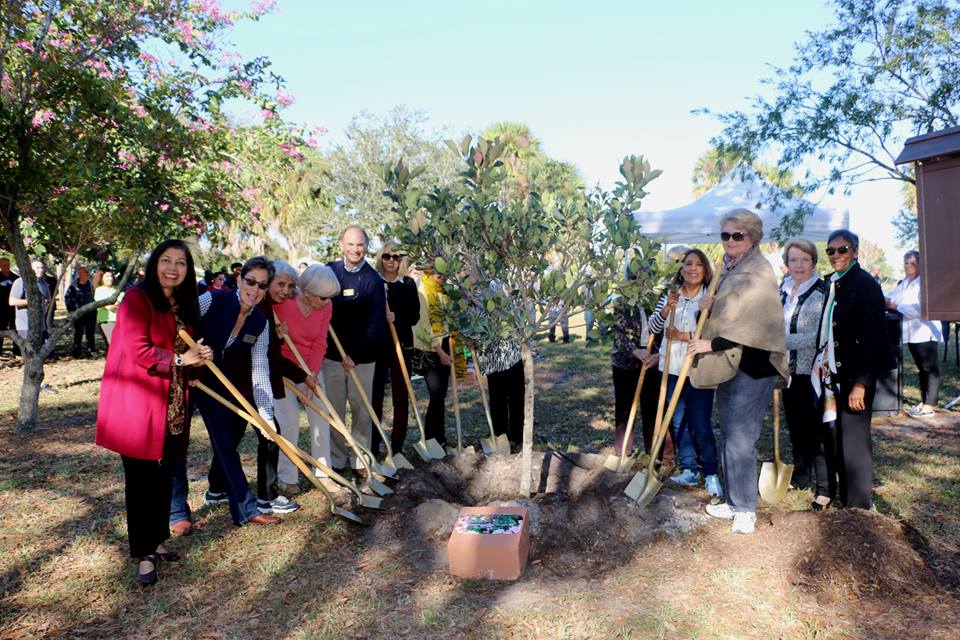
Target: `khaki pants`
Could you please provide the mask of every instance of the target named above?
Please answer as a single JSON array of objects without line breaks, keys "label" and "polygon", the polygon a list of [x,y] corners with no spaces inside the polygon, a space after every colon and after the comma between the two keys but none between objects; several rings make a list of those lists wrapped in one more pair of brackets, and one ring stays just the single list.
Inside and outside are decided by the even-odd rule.
[{"label": "khaki pants", "polygon": [[[298,447],[300,428],[300,402],[296,395],[288,389],[284,398],[275,399],[275,413],[280,429],[280,435],[293,444]],[[311,455],[328,466],[333,466],[331,457],[330,426],[321,416],[311,409],[305,407],[310,431]],[[277,475],[280,482],[287,484],[297,484],[300,471],[281,450],[278,464]],[[305,383],[297,385],[298,389],[308,397],[313,395]],[[322,407],[319,399],[313,398],[317,405]],[[318,477],[325,477],[324,473],[316,472]],[[324,381],[320,380],[321,387]]]},{"label": "khaki pants", "polygon": [[[321,372],[327,394],[337,414],[343,419],[348,400],[350,406],[352,418],[350,427],[352,436],[357,442],[368,448],[371,442],[372,423],[368,412],[351,377],[344,369],[341,362],[325,359]],[[363,467],[362,463],[353,456],[353,452],[348,448],[344,438],[337,433],[333,433],[329,444],[334,468],[344,468],[348,461],[355,470]],[[375,363],[356,364],[355,370],[368,400],[372,394],[373,378],[375,370]]]}]

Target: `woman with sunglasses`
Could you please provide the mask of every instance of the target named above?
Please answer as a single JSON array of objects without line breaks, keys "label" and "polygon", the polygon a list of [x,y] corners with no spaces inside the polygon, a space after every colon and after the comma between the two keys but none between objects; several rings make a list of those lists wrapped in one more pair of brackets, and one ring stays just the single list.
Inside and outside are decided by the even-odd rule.
[{"label": "woman with sunglasses", "polygon": [[873,462],[870,428],[872,404],[878,377],[895,367],[896,363],[886,330],[884,296],[878,283],[858,263],[858,236],[845,228],[829,234],[826,253],[834,272],[828,279],[829,287],[821,316],[817,342],[818,351],[814,365],[815,383],[824,398],[832,397],[836,404],[835,426],[826,437],[835,438],[834,448],[837,460],[839,480],[839,498],[842,506],[869,509],[872,505]]},{"label": "woman with sunglasses", "polygon": [[[290,297],[274,307],[278,319],[310,370],[310,375],[299,374],[291,379],[307,397],[316,392],[320,385],[320,373],[327,350],[327,337],[333,309],[330,299],[340,293],[340,284],[334,271],[327,266],[315,264],[306,268],[297,280],[298,290],[295,296]],[[300,409],[302,403],[294,393],[287,393],[276,399],[276,410],[281,436],[294,443],[299,442]],[[333,468],[329,424],[312,409],[305,407],[310,430],[311,452],[314,458]],[[298,469],[285,455],[281,455],[278,471],[281,488],[292,494],[298,491]],[[284,360],[300,369],[296,357],[284,340],[279,348]],[[337,485],[318,472],[322,482],[331,490],[339,490]]]},{"label": "woman with sunglasses", "polygon": [[[390,311],[387,315],[388,320],[393,323],[403,352],[406,369],[410,371],[413,346],[413,326],[418,323],[420,311],[416,282],[407,275],[409,264],[406,255],[401,252],[399,242],[392,240],[384,244],[377,256],[375,267],[386,283],[387,299]],[[402,450],[408,428],[408,393],[392,336],[388,335],[377,359],[373,381],[373,391],[371,402],[378,419],[382,422],[384,397],[388,374],[391,385],[393,408],[393,422],[391,436],[391,446],[394,451]],[[374,430],[372,438],[372,450],[379,453],[380,443],[379,430]]]},{"label": "woman with sunglasses", "polygon": [[211,349],[200,341],[196,347],[190,349],[177,334],[181,328],[193,333],[199,320],[194,265],[189,248],[180,240],[167,240],[154,249],[148,260],[143,282],[130,288],[120,305],[101,383],[96,425],[96,444],[121,454],[124,470],[127,530],[131,556],[139,560],[138,582],[144,586],[156,583],[158,561],[176,561],[179,555],[166,549],[163,544],[171,535],[168,519],[174,462],[185,458],[189,439],[187,368],[199,366],[212,357]]},{"label": "woman with sunglasses", "polygon": [[[268,348],[270,339],[268,319],[258,307],[274,275],[274,265],[261,255],[251,259],[241,266],[238,288],[205,292],[199,299],[201,321],[200,334],[213,352],[213,362],[268,423],[274,423],[274,405],[269,373]],[[249,524],[275,524],[280,521],[276,516],[261,512],[247,482],[237,449],[246,429],[247,422],[204,393],[197,393],[197,405],[206,426],[214,453],[208,477],[209,485],[205,501],[208,505],[228,501],[232,520],[238,526]],[[224,397],[231,398],[231,394],[208,368],[199,376],[204,384]],[[262,448],[263,436],[256,432]]]},{"label": "woman with sunglasses", "polygon": [[704,298],[700,307],[711,310],[701,339],[689,340],[687,354],[696,356],[691,373],[691,386],[700,389],[716,388],[716,399],[722,436],[721,453],[726,503],[706,506],[707,513],[713,517],[733,520],[731,532],[749,534],[755,530],[758,479],[756,463],[756,447],[765,414],[775,387],[784,383],[789,377],[782,312],[776,276],[757,246],[763,237],[763,223],[758,215],[746,209],[735,209],[721,218],[721,238],[725,253],[716,296]]}]

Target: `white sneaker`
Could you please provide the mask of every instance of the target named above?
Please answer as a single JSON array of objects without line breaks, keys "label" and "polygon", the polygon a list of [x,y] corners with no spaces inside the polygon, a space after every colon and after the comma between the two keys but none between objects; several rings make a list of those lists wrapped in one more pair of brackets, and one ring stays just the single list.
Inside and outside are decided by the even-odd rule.
[{"label": "white sneaker", "polygon": [[715,518],[726,519],[733,519],[736,513],[729,505],[725,503],[711,504],[706,505],[705,509],[707,514]]},{"label": "white sneaker", "polygon": [[756,517],[755,512],[735,512],[731,529],[732,533],[752,534],[755,530]]},{"label": "white sneaker", "polygon": [[721,484],[717,474],[712,474],[705,477],[705,487],[709,496],[722,497],[723,493]]}]

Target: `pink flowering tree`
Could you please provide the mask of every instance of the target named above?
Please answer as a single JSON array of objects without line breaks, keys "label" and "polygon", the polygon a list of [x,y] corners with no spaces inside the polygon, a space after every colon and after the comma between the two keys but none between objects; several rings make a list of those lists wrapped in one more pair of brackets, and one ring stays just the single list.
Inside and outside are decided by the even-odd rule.
[{"label": "pink flowering tree", "polygon": [[13,336],[24,353],[24,374],[17,425],[22,430],[35,428],[38,414],[38,394],[44,375],[43,362],[76,316],[113,301],[107,300],[76,309],[63,323],[51,327],[46,341],[41,330],[45,313],[37,282],[30,268],[31,256],[54,255],[63,260],[101,246],[130,258],[126,279],[143,253],[164,236],[215,235],[223,223],[251,214],[243,190],[257,185],[236,174],[229,161],[237,136],[224,113],[224,103],[245,99],[266,114],[261,132],[294,148],[305,143],[299,133],[285,126],[278,114],[290,96],[282,92],[282,79],[270,72],[267,59],[244,60],[224,44],[233,25],[240,20],[255,20],[274,7],[272,2],[256,2],[245,12],[227,12],[214,0],[65,0],[45,2],[8,0],[0,17],[0,222],[3,243],[13,254],[25,284],[30,330],[26,337]]}]

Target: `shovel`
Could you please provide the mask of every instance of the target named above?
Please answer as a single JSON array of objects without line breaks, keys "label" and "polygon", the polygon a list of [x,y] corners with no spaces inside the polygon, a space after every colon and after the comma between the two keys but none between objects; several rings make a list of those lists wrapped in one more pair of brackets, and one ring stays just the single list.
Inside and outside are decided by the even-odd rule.
[{"label": "shovel", "polygon": [[[349,430],[337,414],[332,404],[324,392],[319,388],[317,393],[327,410],[323,411],[304,394],[300,390],[295,384],[285,378],[284,380],[285,386],[296,394],[304,404],[312,409],[332,426],[342,435],[368,472],[369,478],[375,472],[388,477],[395,477],[396,469],[378,463],[375,457],[370,450],[356,442]],[[292,339],[289,335],[284,335],[285,342],[301,368],[308,376],[313,375]],[[392,493],[391,489],[385,485],[386,493]],[[279,324],[279,320],[274,313],[275,322]],[[381,495],[385,495],[385,493],[377,491]]]},{"label": "shovel", "polygon": [[[385,432],[371,405],[366,393],[355,371],[352,367],[348,373],[355,386],[368,413],[371,420],[378,430],[386,448],[386,453],[384,461],[385,465],[394,469],[399,468],[413,469],[413,467],[400,452],[393,453],[390,441]],[[340,342],[332,326],[328,328],[329,334],[332,338],[343,360],[348,357]]]},{"label": "shovel", "polygon": [[[623,491],[626,495],[636,501],[642,506],[646,506],[659,490],[662,484],[656,472],[655,466],[669,424],[669,420],[663,420],[669,374],[670,357],[672,348],[672,341],[668,338],[665,344],[664,355],[664,365],[659,392],[657,411],[649,461],[647,468],[636,473]],[[669,326],[673,328],[673,316],[671,312]],[[622,448],[626,449],[626,440]]]},{"label": "shovel", "polygon": [[475,349],[473,353],[474,368],[481,398],[490,431],[490,438],[481,438],[480,442],[485,455],[493,455],[495,454],[510,455],[510,445],[508,437],[506,433],[496,435],[494,430],[491,412],[487,395],[486,376],[481,372]]},{"label": "shovel", "polygon": [[[434,459],[442,459],[446,455],[439,443],[434,439],[426,439],[425,428],[417,404],[412,384],[395,327],[388,319],[388,324],[395,347],[400,366],[418,427],[420,432],[420,439],[413,445],[415,450],[426,463]],[[386,312],[390,311],[388,303]]]},{"label": "shovel", "polygon": [[[324,411],[318,406],[291,381],[285,378],[284,383],[288,390],[292,391],[301,401],[305,405],[318,414],[343,436],[367,472],[367,485],[376,493],[381,496],[393,493],[392,489],[374,476],[374,472],[382,466],[377,464],[371,452],[356,441],[344,423],[335,414]],[[331,403],[322,390],[318,390],[323,395],[319,396],[332,412],[333,408]]]},{"label": "shovel", "polygon": [[[320,482],[300,458],[294,446],[283,438],[264,421],[256,411],[249,412],[242,412],[236,407],[198,381],[195,386],[235,412],[264,434],[264,436],[276,442],[280,448],[317,489],[321,491],[329,503],[331,513],[346,520],[366,525],[362,519],[351,511],[339,507],[331,493]],[[206,363],[214,373],[235,397],[249,409],[252,409],[243,397],[211,361]],[[184,330],[179,333],[187,344],[192,347],[196,344]]]},{"label": "shovel", "polygon": [[[624,436],[621,445],[621,451],[620,455],[609,455],[604,463],[604,467],[609,470],[617,472],[624,472],[630,470],[634,463],[634,459],[627,455],[628,444],[631,440],[633,428],[638,408],[639,400],[642,387],[646,374],[647,369],[645,367],[640,374],[633,398]],[[652,348],[655,336],[651,335],[645,348],[649,352]]]},{"label": "shovel", "polygon": [[449,340],[451,355],[450,371],[451,375],[452,394],[452,398],[454,410],[457,438],[457,444],[456,448],[448,447],[446,452],[451,455],[475,455],[475,450],[473,446],[463,447],[462,445],[461,422],[459,406],[456,367],[454,338],[451,334]]},{"label": "shovel", "polygon": [[774,390],[773,395],[774,462],[766,462],[762,464],[759,480],[759,492],[762,499],[769,504],[777,504],[785,497],[788,491],[793,471],[793,465],[784,464],[781,460],[779,443],[780,421],[780,390]]},{"label": "shovel", "polygon": [[[647,506],[657,494],[662,486],[661,482],[654,468],[655,460],[664,441],[668,426],[673,416],[693,361],[693,355],[688,353],[677,379],[676,386],[665,415],[655,430],[653,447],[650,462],[647,470],[636,475],[627,486],[625,493],[636,500],[640,506]],[[693,339],[699,339],[702,334],[709,312],[705,311],[700,314]],[[722,262],[717,265],[716,275],[711,282],[707,295],[714,295],[719,284],[722,267]],[[635,498],[634,496],[641,485],[643,488]],[[668,370],[665,363],[665,377],[667,377]],[[669,346],[667,353],[669,358]]]}]

